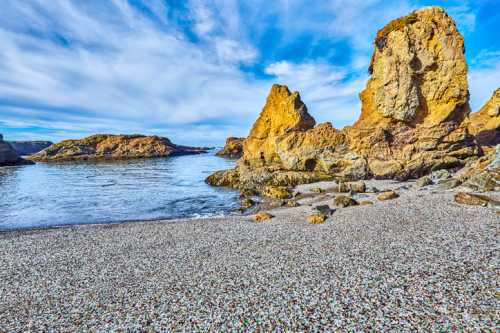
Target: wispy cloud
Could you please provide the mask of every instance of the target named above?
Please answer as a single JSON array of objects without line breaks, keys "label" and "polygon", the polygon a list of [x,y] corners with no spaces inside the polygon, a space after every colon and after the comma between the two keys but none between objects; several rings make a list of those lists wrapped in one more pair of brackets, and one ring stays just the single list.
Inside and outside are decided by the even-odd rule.
[{"label": "wispy cloud", "polygon": [[[404,0],[393,2],[378,0],[329,0],[314,2],[291,0],[266,1],[262,0],[189,0],[184,2],[157,0],[130,1],[124,0],[99,1],[53,0],[3,0],[0,19],[0,130],[22,139],[33,129],[54,140],[100,132],[138,132],[165,135],[180,143],[212,145],[223,142],[226,135],[245,135],[261,109],[271,84],[277,82],[289,85],[291,89],[299,90],[312,113],[320,121],[331,121],[338,127],[351,123],[358,117],[360,107],[358,96],[367,78],[366,70],[371,53],[373,36],[387,21],[405,14],[420,5],[420,0]],[[473,62],[470,78],[474,106],[490,94],[498,76],[498,61],[485,66],[479,56]],[[445,2],[466,33],[474,30],[477,25],[477,9],[473,2],[452,1]],[[498,46],[488,52],[500,51]]]}]

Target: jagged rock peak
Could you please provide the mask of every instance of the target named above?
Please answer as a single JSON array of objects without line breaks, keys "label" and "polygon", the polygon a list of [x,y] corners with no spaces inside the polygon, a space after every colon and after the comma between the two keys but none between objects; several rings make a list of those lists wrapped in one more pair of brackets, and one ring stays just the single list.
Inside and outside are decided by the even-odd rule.
[{"label": "jagged rock peak", "polygon": [[464,55],[464,39],[458,31],[452,18],[441,7],[425,7],[405,16],[392,21],[379,31],[375,40],[375,48],[369,70],[371,76],[365,89],[361,94],[362,114],[359,123],[376,123],[389,120],[401,121],[414,125],[418,124],[433,125],[452,120],[457,121],[464,119],[470,110],[468,102],[467,67]]},{"label": "jagged rock peak", "polygon": [[277,159],[276,150],[276,138],[283,135],[296,131],[305,131],[315,126],[315,121],[309,114],[306,106],[302,101],[298,92],[290,92],[287,86],[283,85],[274,84],[271,89],[263,109],[253,126],[248,137],[244,143],[243,155],[244,159],[250,163],[254,163],[254,161],[261,161],[265,163],[271,163]]}]

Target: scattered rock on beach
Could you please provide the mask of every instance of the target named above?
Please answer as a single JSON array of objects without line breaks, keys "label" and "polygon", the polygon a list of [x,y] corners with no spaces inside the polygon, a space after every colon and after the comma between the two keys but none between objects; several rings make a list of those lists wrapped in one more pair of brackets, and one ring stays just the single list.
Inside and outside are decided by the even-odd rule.
[{"label": "scattered rock on beach", "polygon": [[312,188],[310,191],[310,192],[315,193],[324,193],[325,191],[325,190],[319,187],[315,187],[317,188]]},{"label": "scattered rock on beach", "polygon": [[362,205],[372,205],[374,204],[373,201],[367,200],[363,200],[359,201],[359,204]]},{"label": "scattered rock on beach", "polygon": [[260,212],[252,217],[253,221],[256,222],[261,222],[269,220],[275,217],[271,214],[266,212]]},{"label": "scattered rock on beach", "polygon": [[351,197],[344,195],[339,195],[335,197],[334,202],[336,206],[344,208],[346,207],[359,205],[359,204],[356,200]]},{"label": "scattered rock on beach", "polygon": [[327,215],[331,215],[334,211],[335,213],[335,209],[330,208],[330,206],[328,205],[319,205],[314,207],[314,209],[320,213],[329,216]]},{"label": "scattered rock on beach", "polygon": [[399,197],[399,196],[396,192],[391,190],[392,191],[388,191],[380,193],[377,197],[378,200],[383,201],[394,199]]},{"label": "scattered rock on beach", "polygon": [[433,182],[429,176],[423,176],[416,181],[416,185],[419,187],[423,187],[431,185],[433,185]]},{"label": "scattered rock on beach", "polygon": [[288,199],[292,197],[292,193],[290,189],[286,187],[282,186],[266,186],[263,191],[262,194],[263,195],[270,198],[281,199]]},{"label": "scattered rock on beach", "polygon": [[462,204],[473,205],[477,205],[486,207],[493,200],[488,197],[483,195],[461,192],[460,192],[456,194],[454,198],[455,202]]},{"label": "scattered rock on beach", "polygon": [[321,213],[316,213],[318,214],[313,214],[307,217],[307,221],[311,224],[323,224],[327,220],[327,216],[326,215]]},{"label": "scattered rock on beach", "polygon": [[296,200],[292,199],[291,199],[287,201],[286,204],[287,207],[299,207],[300,205]]}]

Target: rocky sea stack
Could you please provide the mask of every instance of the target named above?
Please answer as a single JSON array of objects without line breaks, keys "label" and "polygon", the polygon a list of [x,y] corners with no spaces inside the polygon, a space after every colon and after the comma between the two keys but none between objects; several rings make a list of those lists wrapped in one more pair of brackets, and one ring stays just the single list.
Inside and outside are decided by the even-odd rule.
[{"label": "rocky sea stack", "polygon": [[0,166],[8,166],[25,165],[34,164],[33,162],[22,159],[19,155],[9,143],[3,140],[3,135],[0,134]]},{"label": "rocky sea stack", "polygon": [[[484,153],[468,130],[470,112],[467,79],[467,66],[464,55],[464,41],[453,20],[440,7],[426,7],[391,22],[378,32],[374,44],[374,51],[369,69],[371,75],[364,90],[360,95],[362,106],[361,115],[354,125],[337,131],[329,122],[316,126],[298,92],[291,93],[286,86],[274,85],[271,89],[265,105],[250,133],[243,143],[243,154],[235,169],[218,172],[206,179],[209,184],[242,188],[257,188],[267,185],[293,186],[297,184],[329,179],[352,180],[372,178],[401,180],[420,177],[438,169],[459,169]],[[487,111],[489,117],[495,112]]]},{"label": "rocky sea stack", "polygon": [[198,154],[206,152],[206,148],[190,147],[175,145],[167,138],[155,136],[98,134],[79,140],[66,140],[53,145],[38,153],[29,157],[30,160],[46,162],[53,161],[99,160],[113,160],[143,158],[161,157],[170,156],[192,154]]}]

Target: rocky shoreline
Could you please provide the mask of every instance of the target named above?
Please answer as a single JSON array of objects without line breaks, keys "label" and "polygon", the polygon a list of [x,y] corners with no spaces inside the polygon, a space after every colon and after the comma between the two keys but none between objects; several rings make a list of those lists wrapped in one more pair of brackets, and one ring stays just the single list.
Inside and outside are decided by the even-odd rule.
[{"label": "rocky shoreline", "polygon": [[[496,232],[498,216],[494,209],[456,203],[454,198],[458,190],[443,190],[440,184],[421,187],[413,181],[371,180],[365,183],[368,193],[353,194],[356,200],[372,200],[373,204],[338,208],[320,225],[305,220],[322,205],[332,205],[337,195],[329,190],[339,184],[328,182],[298,186],[296,191],[306,194],[297,207],[280,207],[268,211],[274,218],[257,223],[249,216],[240,215],[209,219],[136,222],[108,225],[72,226],[42,230],[14,231],[0,234],[1,255],[0,288],[5,291],[0,299],[0,330],[133,330],[139,328],[157,330],[270,330],[274,329],[311,330],[317,328],[337,330],[395,330],[404,331],[427,330],[494,330],[495,321]],[[381,201],[371,192],[373,187],[398,192],[398,198]],[[491,198],[500,199],[500,192],[490,192]]]}]

